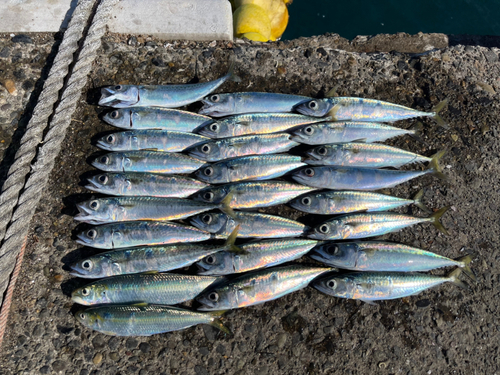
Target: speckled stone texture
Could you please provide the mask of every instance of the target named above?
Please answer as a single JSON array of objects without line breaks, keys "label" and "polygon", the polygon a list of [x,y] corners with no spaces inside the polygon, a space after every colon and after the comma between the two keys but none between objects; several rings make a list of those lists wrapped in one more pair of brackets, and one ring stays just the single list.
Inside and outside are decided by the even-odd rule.
[{"label": "speckled stone texture", "polygon": [[[50,184],[32,223],[24,264],[18,282],[0,358],[0,374],[371,374],[492,374],[499,371],[500,329],[498,299],[500,227],[499,105],[500,75],[499,49],[458,45],[424,53],[422,48],[407,52],[366,53],[367,44],[356,46],[334,35],[268,44],[231,42],[201,43],[187,42],[165,43],[147,37],[107,36],[53,172]],[[424,201],[431,208],[452,207],[442,220],[451,235],[444,236],[428,225],[419,225],[382,238],[427,249],[454,258],[471,251],[477,255],[472,267],[478,277],[477,284],[465,279],[471,286],[469,292],[448,284],[412,297],[370,305],[360,302],[335,299],[308,288],[270,303],[227,313],[224,320],[235,335],[229,338],[208,326],[198,326],[184,331],[141,338],[114,338],[91,331],[77,323],[72,315],[78,308],[71,303],[69,295],[72,289],[86,282],[68,276],[64,264],[98,251],[77,246],[73,239],[76,232],[85,227],[74,222],[75,204],[92,196],[82,186],[83,177],[93,171],[85,159],[97,152],[90,139],[97,135],[114,129],[98,120],[102,109],[95,106],[100,86],[117,83],[181,83],[212,80],[226,73],[231,55],[235,58],[237,74],[242,78],[242,83],[226,83],[221,91],[265,91],[299,94],[319,97],[336,85],[338,94],[381,99],[427,111],[447,97],[450,105],[442,114],[450,127],[445,129],[428,119],[424,122],[423,143],[407,137],[397,138],[390,144],[426,155],[447,149],[443,162],[447,183],[426,176],[386,192],[402,197],[412,197],[422,186],[426,188]],[[33,87],[21,88],[28,79],[37,82],[43,63],[32,61],[38,54],[43,61],[50,49],[49,41],[34,39],[32,44],[19,44],[7,36],[1,38],[0,51],[0,68],[16,83],[19,98],[0,90],[0,106],[11,105],[0,113],[4,144],[8,144]],[[264,211],[304,220],[301,214],[284,205]],[[380,37],[378,41],[390,51],[390,40]],[[402,127],[412,126],[413,121],[398,123]],[[188,108],[196,111],[199,103]]]}]

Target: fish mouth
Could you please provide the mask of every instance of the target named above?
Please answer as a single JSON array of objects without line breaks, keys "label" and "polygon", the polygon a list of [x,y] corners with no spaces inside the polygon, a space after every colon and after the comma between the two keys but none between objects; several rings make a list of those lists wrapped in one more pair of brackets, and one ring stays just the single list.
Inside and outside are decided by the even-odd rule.
[{"label": "fish mouth", "polygon": [[307,255],[314,260],[324,263],[324,262],[328,260],[321,254],[316,252],[315,253],[311,253]]},{"label": "fish mouth", "polygon": [[115,98],[115,94],[114,90],[110,87],[105,87],[101,89],[101,96],[98,102],[98,105],[103,106],[108,106],[113,107],[115,103],[119,103],[119,101]]},{"label": "fish mouth", "polygon": [[99,182],[97,182],[93,179],[88,179],[88,184],[86,185],[85,186],[86,189],[100,192],[103,188],[103,184],[102,186]]},{"label": "fish mouth", "polygon": [[83,245],[88,245],[92,243],[92,240],[88,239],[83,233],[81,233],[77,235],[76,243]]},{"label": "fish mouth", "polygon": [[71,298],[74,303],[77,303],[81,305],[88,306],[92,304],[87,301],[83,300],[80,296],[72,296],[72,298]]},{"label": "fish mouth", "polygon": [[114,151],[110,145],[105,142],[101,140],[98,140],[96,143],[97,147],[98,147],[104,150],[109,151]]},{"label": "fish mouth", "polygon": [[88,275],[79,271],[75,268],[72,266],[70,266],[72,270],[71,272],[70,270],[70,275],[78,277],[88,278]]}]

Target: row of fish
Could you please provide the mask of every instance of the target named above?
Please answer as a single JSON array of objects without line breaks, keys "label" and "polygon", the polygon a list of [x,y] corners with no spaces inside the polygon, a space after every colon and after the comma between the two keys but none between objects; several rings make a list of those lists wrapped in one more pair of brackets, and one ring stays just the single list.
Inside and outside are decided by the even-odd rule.
[{"label": "row of fish", "polygon": [[[217,81],[193,85],[149,86],[119,85],[103,89],[100,104],[118,108],[104,116],[104,121],[128,131],[106,135],[97,141],[97,146],[111,152],[96,159],[92,164],[105,172],[89,178],[88,189],[116,197],[91,199],[78,205],[80,214],[74,219],[96,225],[78,235],[78,243],[102,249],[115,249],[82,260],[72,265],[72,275],[97,280],[73,291],[73,301],[91,307],[76,314],[77,320],[94,329],[112,335],[147,335],[180,329],[201,323],[210,324],[228,333],[218,318],[225,310],[254,305],[275,299],[310,285],[329,295],[372,301],[408,296],[447,281],[465,287],[458,277],[461,271],[474,278],[469,266],[471,256],[455,260],[409,246],[378,241],[332,242],[325,240],[356,239],[377,236],[427,221],[446,233],[439,220],[446,207],[426,219],[385,211],[411,204],[424,209],[421,190],[413,199],[403,199],[368,191],[394,186],[425,174],[444,178],[437,163],[443,152],[430,158],[384,145],[370,143],[405,134],[418,136],[422,125],[406,130],[379,123],[429,115],[443,124],[437,112],[426,113],[389,103],[368,99],[331,97],[319,100],[301,96],[267,93],[209,94],[228,79],[238,80],[231,71]],[[293,220],[272,215],[243,211],[284,203],[303,212],[322,215],[338,215],[313,228]],[[422,171],[395,171],[375,168],[396,167],[417,162],[429,162],[429,169]],[[328,266],[281,265],[306,255]],[[199,115],[174,109],[201,99],[204,105]],[[416,273],[449,266],[459,267],[445,277]],[[307,158],[285,154],[301,144],[319,145],[306,152]],[[198,266],[198,276],[166,273],[193,264]],[[196,298],[200,306],[197,312],[169,306],[185,302]],[[235,237],[258,239],[236,246]],[[226,239],[225,243],[206,245],[202,241]],[[289,174],[297,183],[274,179]],[[187,218],[192,226],[170,221]],[[337,267],[354,272],[339,273]],[[192,173],[196,178],[177,175]]]}]

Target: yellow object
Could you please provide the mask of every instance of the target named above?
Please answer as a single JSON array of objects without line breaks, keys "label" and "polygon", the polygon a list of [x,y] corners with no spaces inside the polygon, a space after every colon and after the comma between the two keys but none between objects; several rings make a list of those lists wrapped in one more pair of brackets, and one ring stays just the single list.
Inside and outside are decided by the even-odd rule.
[{"label": "yellow object", "polygon": [[244,36],[250,40],[265,41],[270,40],[274,41],[281,37],[286,28],[289,17],[286,4],[290,4],[292,0],[230,0],[234,10],[233,16],[235,36],[240,38],[244,34],[249,34]]},{"label": "yellow object", "polygon": [[245,33],[240,35],[239,37],[241,38],[245,38],[250,40],[255,41],[267,42],[269,40],[259,33],[255,32],[248,32],[250,33]]},{"label": "yellow object", "polygon": [[267,42],[271,37],[271,22],[265,10],[258,5],[250,4],[244,4],[246,5],[239,6],[233,14],[234,31],[235,37],[241,37],[241,35],[249,33],[259,33]]}]

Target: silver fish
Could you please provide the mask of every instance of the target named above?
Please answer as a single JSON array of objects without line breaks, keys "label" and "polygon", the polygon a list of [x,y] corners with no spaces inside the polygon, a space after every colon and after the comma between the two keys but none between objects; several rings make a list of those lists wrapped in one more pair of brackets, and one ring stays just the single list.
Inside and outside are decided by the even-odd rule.
[{"label": "silver fish", "polygon": [[288,172],[307,164],[301,162],[301,157],[283,154],[273,155],[263,155],[247,156],[218,162],[202,168],[195,175],[201,180],[208,183],[216,184],[233,182],[245,180],[265,180],[275,178],[282,176]]},{"label": "silver fish", "polygon": [[156,129],[168,131],[191,132],[203,125],[213,122],[213,120],[209,117],[190,112],[172,109],[149,107],[136,107],[128,108],[116,109],[104,115],[102,120],[113,126],[127,130],[132,129],[137,129],[141,130],[148,129]]},{"label": "silver fish", "polygon": [[159,130],[133,130],[122,132],[109,134],[100,138],[97,142],[97,146],[102,149],[110,151],[123,151],[146,150],[151,150],[169,152],[179,152],[199,143],[206,141],[210,139],[197,134],[184,132],[178,132]]},{"label": "silver fish", "polygon": [[223,251],[211,254],[201,260],[197,264],[199,270],[198,274],[203,275],[225,275],[245,272],[261,268],[265,268],[277,265],[297,259],[308,252],[317,245],[318,241],[304,239],[293,238],[289,239],[267,240],[262,241],[252,242],[239,246],[245,253],[238,253],[227,251]]},{"label": "silver fish", "polygon": [[191,224],[202,230],[224,237],[229,236],[239,225],[238,233],[238,237],[278,238],[289,237],[295,237],[303,235],[307,228],[305,225],[293,220],[277,216],[257,213],[241,212],[236,211],[233,218],[225,214],[216,212],[214,213],[205,213],[195,216],[191,220]]},{"label": "silver fish", "polygon": [[286,133],[275,133],[277,134],[251,135],[228,138],[206,142],[195,146],[187,150],[188,154],[201,160],[212,162],[232,158],[250,155],[275,154],[285,152],[298,145],[299,143],[290,140],[290,135]]},{"label": "silver fish", "polygon": [[204,136],[212,138],[222,138],[256,134],[266,134],[282,132],[301,125],[320,122],[329,120],[327,119],[310,117],[292,113],[253,113],[249,114],[237,115],[218,120],[199,128],[197,132]]},{"label": "silver fish", "polygon": [[411,152],[387,145],[380,144],[358,143],[347,143],[327,145],[323,145],[312,149],[305,153],[310,157],[304,161],[311,165],[326,165],[375,168],[392,167],[397,168],[407,164],[422,162],[431,162],[431,158],[416,154]]},{"label": "silver fish", "polygon": [[155,334],[180,330],[199,324],[209,324],[228,334],[232,333],[223,325],[219,319],[223,312],[200,313],[169,306],[157,305],[136,304],[134,305],[108,305],[93,307],[83,310],[78,311],[75,316],[78,321],[85,326],[92,329],[105,334],[115,336],[149,336]]},{"label": "silver fish", "polygon": [[424,170],[416,171],[387,170],[381,169],[354,167],[322,166],[320,167],[308,167],[292,172],[292,178],[298,182],[308,186],[319,188],[339,190],[376,190],[386,188],[393,187],[418,177],[429,174],[441,179],[446,180],[446,176],[441,172],[438,162],[443,153],[438,153],[433,157],[428,168]]},{"label": "silver fish", "polygon": [[200,168],[205,162],[183,154],[152,151],[127,151],[123,152],[115,152],[106,154],[95,159],[92,163],[93,166],[101,170],[111,172],[143,172],[169,174],[186,173],[190,173]]},{"label": "silver fish", "polygon": [[313,98],[302,96],[276,93],[258,92],[242,92],[237,93],[213,94],[202,99],[203,106],[199,113],[213,117],[220,117],[237,114],[248,113],[267,113],[292,112],[297,105],[310,101]]},{"label": "silver fish", "polygon": [[122,275],[96,281],[76,289],[72,293],[72,301],[84,305],[109,304],[127,304],[141,302],[150,304],[173,305],[187,301],[192,299],[202,292],[208,287],[216,282],[220,282],[223,278],[204,276],[197,276],[166,273],[152,273],[148,274]]},{"label": "silver fish", "polygon": [[177,197],[182,198],[193,194],[209,185],[195,179],[184,176],[167,175],[148,173],[136,173],[132,172],[118,173],[112,173],[110,172],[96,175],[88,179],[89,184],[84,187],[90,190],[105,194],[120,196],[143,196],[166,197]]},{"label": "silver fish", "polygon": [[228,195],[222,203],[218,204],[213,204],[181,198],[139,197],[117,197],[93,199],[77,204],[77,207],[80,213],[74,217],[74,220],[96,225],[117,222],[138,220],[161,221],[166,221],[180,219],[217,208],[219,208],[232,215],[232,211],[228,204],[233,196]]},{"label": "silver fish", "polygon": [[313,280],[317,277],[326,272],[332,271],[335,269],[323,267],[314,267],[299,265],[290,265],[261,270],[243,275],[209,289],[208,291],[200,295],[196,300],[203,305],[197,310],[205,311],[218,310],[224,310],[256,305],[279,298],[285,295],[299,290],[304,288]]},{"label": "silver fish", "polygon": [[277,181],[269,180],[271,181],[245,182],[208,187],[200,191],[193,196],[193,199],[209,203],[219,203],[230,193],[232,193],[232,199],[229,205],[234,209],[251,209],[282,204],[302,194],[315,190],[315,188],[306,187],[302,185],[283,181]]},{"label": "silver fish", "polygon": [[167,222],[141,221],[135,221],[131,222],[115,223],[97,226],[80,233],[76,242],[80,244],[90,246],[95,248],[112,249],[149,245],[157,245],[168,244],[187,241],[197,242],[211,239],[215,236],[209,233],[190,226]]},{"label": "silver fish", "polygon": [[160,85],[117,85],[105,87],[101,89],[101,97],[98,104],[101,106],[107,106],[117,108],[137,107],[141,106],[152,107],[175,108],[190,104],[199,100],[215,90],[225,82],[230,79],[236,81],[240,80],[233,72],[233,64],[225,76],[209,82],[194,84]]},{"label": "silver fish", "polygon": [[341,214],[362,211],[368,212],[383,211],[389,210],[411,204],[414,204],[425,211],[427,211],[421,200],[423,196],[423,188],[416,195],[413,199],[404,199],[371,192],[349,191],[333,191],[313,192],[299,197],[290,202],[290,206],[300,211],[314,214],[329,215]]},{"label": "silver fish", "polygon": [[409,129],[403,129],[384,124],[372,122],[323,122],[318,124],[312,124],[304,126],[294,131],[292,139],[297,142],[313,145],[319,145],[352,142],[362,140],[368,143],[377,142],[381,142],[394,137],[407,134],[415,136],[419,135],[423,128],[422,124],[418,123],[413,127]]}]

